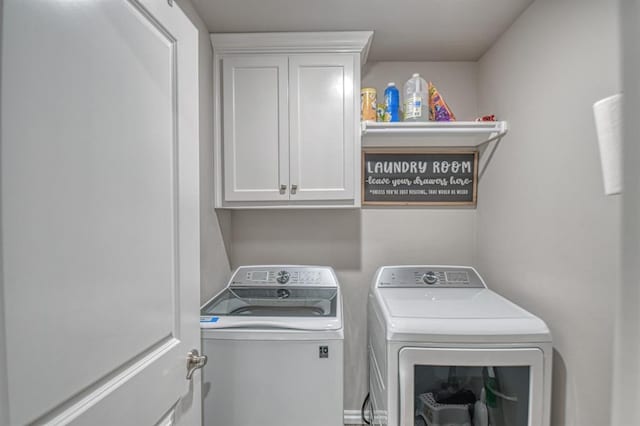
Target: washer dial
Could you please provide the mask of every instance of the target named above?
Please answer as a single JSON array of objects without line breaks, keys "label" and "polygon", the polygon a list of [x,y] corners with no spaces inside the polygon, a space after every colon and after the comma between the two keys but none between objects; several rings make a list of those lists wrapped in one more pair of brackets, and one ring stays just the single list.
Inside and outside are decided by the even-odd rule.
[{"label": "washer dial", "polygon": [[429,285],[432,285],[436,283],[438,279],[436,274],[432,271],[428,271],[423,275],[422,279],[424,282],[425,283]]},{"label": "washer dial", "polygon": [[289,281],[290,277],[290,273],[289,272],[285,270],[282,270],[277,273],[276,281],[280,284],[285,284]]}]

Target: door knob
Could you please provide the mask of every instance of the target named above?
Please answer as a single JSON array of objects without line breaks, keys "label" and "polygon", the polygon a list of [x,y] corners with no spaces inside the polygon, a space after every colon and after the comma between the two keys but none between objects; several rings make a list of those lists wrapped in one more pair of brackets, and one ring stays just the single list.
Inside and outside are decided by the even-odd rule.
[{"label": "door knob", "polygon": [[294,185],[291,186],[291,193],[294,194],[295,194],[298,188],[298,186],[294,184]]},{"label": "door knob", "polygon": [[283,184],[281,185],[280,186],[280,192],[283,193],[286,191],[287,187],[288,186]]},{"label": "door knob", "polygon": [[190,381],[192,377],[195,370],[199,369],[205,366],[209,358],[205,355],[200,355],[197,349],[193,349],[187,353],[187,372],[186,379]]}]

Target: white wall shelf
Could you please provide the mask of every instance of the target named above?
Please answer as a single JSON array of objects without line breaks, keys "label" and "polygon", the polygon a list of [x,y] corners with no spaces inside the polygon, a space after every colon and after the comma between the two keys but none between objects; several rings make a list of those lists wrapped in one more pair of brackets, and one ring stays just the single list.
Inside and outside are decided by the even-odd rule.
[{"label": "white wall shelf", "polygon": [[479,150],[479,178],[481,178],[499,143],[508,130],[507,121],[485,122],[438,122],[430,121],[428,122],[362,122],[362,148],[413,148],[417,147],[446,149],[451,148],[459,149],[470,148]]}]

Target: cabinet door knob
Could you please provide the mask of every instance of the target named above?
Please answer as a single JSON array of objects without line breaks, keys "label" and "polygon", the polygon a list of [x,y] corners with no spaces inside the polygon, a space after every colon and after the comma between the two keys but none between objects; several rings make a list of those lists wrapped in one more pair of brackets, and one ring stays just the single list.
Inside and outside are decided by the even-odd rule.
[{"label": "cabinet door knob", "polygon": [[294,185],[291,186],[291,193],[294,194],[296,193],[298,186],[294,184]]},{"label": "cabinet door knob", "polygon": [[280,192],[283,193],[286,191],[287,187],[288,186],[283,184],[281,185],[280,186]]}]

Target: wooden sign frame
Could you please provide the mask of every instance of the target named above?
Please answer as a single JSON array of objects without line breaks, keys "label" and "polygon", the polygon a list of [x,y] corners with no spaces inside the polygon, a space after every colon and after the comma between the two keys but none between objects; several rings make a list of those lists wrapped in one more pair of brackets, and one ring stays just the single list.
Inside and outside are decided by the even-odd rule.
[{"label": "wooden sign frame", "polygon": [[[477,203],[478,179],[479,153],[477,150],[463,149],[445,149],[423,148],[362,148],[361,161],[361,200],[362,206],[425,206],[442,207],[446,206],[459,207],[475,207]],[[462,154],[473,154],[473,170],[472,201],[371,201],[366,200],[365,186],[367,173],[366,172],[366,154],[387,154],[410,155],[447,154],[455,155]]]}]

